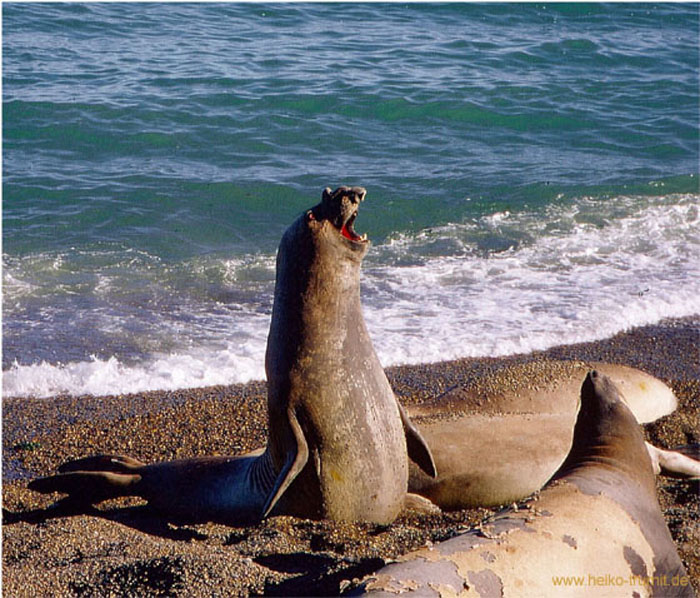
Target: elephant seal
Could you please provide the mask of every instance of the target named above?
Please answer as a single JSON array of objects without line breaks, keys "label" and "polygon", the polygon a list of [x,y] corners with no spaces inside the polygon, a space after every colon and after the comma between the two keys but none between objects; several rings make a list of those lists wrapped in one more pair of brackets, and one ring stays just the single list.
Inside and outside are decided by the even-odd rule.
[{"label": "elephant seal", "polygon": [[[677,402],[673,392],[661,381],[637,369],[621,365],[548,360],[508,366],[478,377],[425,403],[407,408],[410,416],[431,448],[439,474],[437,478],[429,478],[411,464],[409,490],[425,497],[444,510],[507,504],[525,498],[542,487],[563,462],[571,446],[582,381],[592,367],[609,376],[620,390],[626,402],[640,423],[652,421],[675,410]],[[659,470],[682,477],[700,478],[700,462],[678,452],[665,451],[648,444],[648,449]]]},{"label": "elephant seal", "polygon": [[407,497],[408,466],[407,451],[430,476],[436,473],[430,451],[399,405],[375,353],[363,319],[360,302],[360,267],[370,243],[352,227],[366,192],[362,187],[341,187],[335,190],[325,189],[320,203],[299,217],[284,233],[277,255],[275,295],[265,361],[268,384],[268,442],[266,448],[242,456],[194,458],[146,465],[128,457],[104,455],[69,462],[59,467],[60,474],[32,481],[28,486],[35,491],[68,493],[71,498],[92,504],[113,496],[139,495],[165,514],[197,520],[218,520],[233,524],[252,524],[271,513],[340,520],[359,520],[387,524],[397,516]]},{"label": "elephant seal", "polygon": [[608,377],[593,370],[586,378],[581,389],[581,408],[575,423],[573,445],[561,468],[540,495],[519,508],[503,513],[478,528],[404,556],[365,579],[355,594],[389,597],[397,594],[423,596],[581,596],[663,596],[692,597],[694,593],[661,512],[656,495],[655,478],[639,425]]}]

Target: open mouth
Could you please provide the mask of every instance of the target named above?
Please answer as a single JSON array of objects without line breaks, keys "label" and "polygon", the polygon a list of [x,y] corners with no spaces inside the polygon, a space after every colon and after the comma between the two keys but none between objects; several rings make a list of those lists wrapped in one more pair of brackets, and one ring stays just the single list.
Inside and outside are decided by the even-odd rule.
[{"label": "open mouth", "polygon": [[343,236],[348,239],[355,242],[361,242],[367,240],[367,234],[359,235],[354,231],[354,223],[357,217],[357,211],[355,211],[342,226],[340,231]]},{"label": "open mouth", "polygon": [[322,193],[321,203],[310,210],[307,214],[310,220],[327,221],[338,231],[342,237],[353,243],[368,243],[367,234],[360,235],[355,231],[354,226],[358,214],[359,206],[366,196],[366,190],[362,187],[352,187],[342,186],[333,191],[328,186]]}]

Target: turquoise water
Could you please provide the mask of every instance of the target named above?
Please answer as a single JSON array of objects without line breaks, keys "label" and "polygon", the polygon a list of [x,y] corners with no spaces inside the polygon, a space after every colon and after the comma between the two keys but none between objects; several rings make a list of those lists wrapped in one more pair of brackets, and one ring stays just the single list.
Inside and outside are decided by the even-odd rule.
[{"label": "turquoise water", "polygon": [[315,203],[325,186],[364,185],[369,192],[356,226],[374,241],[362,275],[365,316],[382,362],[387,365],[473,355],[499,355],[607,336],[627,327],[700,312],[698,4],[96,4],[3,4],[3,387],[6,394],[102,393],[234,382],[264,377],[263,359],[274,280],[274,255],[280,235],[300,211]]}]

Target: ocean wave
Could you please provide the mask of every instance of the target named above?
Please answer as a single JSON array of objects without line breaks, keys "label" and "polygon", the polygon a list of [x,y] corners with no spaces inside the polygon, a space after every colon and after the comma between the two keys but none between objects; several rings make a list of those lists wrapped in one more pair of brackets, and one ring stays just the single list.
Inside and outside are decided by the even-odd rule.
[{"label": "ocean wave", "polygon": [[[643,208],[639,198],[618,197],[614,202],[584,201],[565,208],[548,207],[546,219],[534,214],[495,213],[469,224],[454,225],[393,241],[381,249],[394,256],[383,258],[392,265],[374,264],[364,275],[366,314],[369,328],[374,332],[375,344],[385,366],[471,356],[493,356],[543,349],[556,345],[600,339],[632,327],[652,323],[668,317],[682,317],[700,313],[700,196],[687,196],[648,198]],[[480,247],[477,239],[491,229],[502,239],[514,239],[511,244],[502,242],[499,247]],[[429,255],[436,244],[446,247],[448,238],[462,255],[433,257]],[[400,258],[411,254],[413,263],[408,265]]]},{"label": "ocean wave", "polygon": [[[362,274],[363,308],[369,331],[384,366],[476,356],[493,356],[541,350],[556,345],[601,339],[632,327],[700,313],[700,195],[688,194],[649,197],[579,198],[527,212],[498,211],[468,221],[393,236],[372,249]],[[2,376],[6,396],[40,396],[121,393],[243,382],[264,377],[264,356],[272,294],[273,256],[259,255],[238,259],[209,257],[189,262],[185,268],[164,267],[160,275],[147,256],[138,257],[154,279],[151,284],[179,297],[174,315],[161,311],[168,307],[162,297],[137,336],[146,348],[140,358],[122,359],[111,354],[63,363],[45,359],[35,364],[12,363]],[[135,324],[121,311],[118,315],[101,314],[106,318],[98,328],[107,336],[118,337]],[[19,301],[26,301],[32,286],[15,282]],[[114,301],[113,279],[95,288]],[[131,316],[144,312],[142,304]],[[191,299],[182,302],[183,292]]]}]

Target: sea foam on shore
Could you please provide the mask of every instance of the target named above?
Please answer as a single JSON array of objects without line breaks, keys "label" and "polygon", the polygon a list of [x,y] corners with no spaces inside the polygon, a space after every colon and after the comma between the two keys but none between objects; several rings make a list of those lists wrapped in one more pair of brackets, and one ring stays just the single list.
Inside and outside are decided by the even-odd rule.
[{"label": "sea foam on shore", "polygon": [[[700,243],[695,232],[700,221],[699,196],[692,194],[642,199],[618,197],[614,202],[581,199],[571,206],[550,207],[546,213],[494,214],[471,223],[456,224],[399,236],[371,247],[361,277],[365,319],[381,362],[385,367],[471,357],[496,357],[547,349],[552,346],[599,340],[634,327],[652,324],[669,317],[685,317],[700,313]],[[191,266],[194,287],[221,287],[217,293],[239,293],[225,302],[209,299],[194,304],[187,289],[189,273],[161,265],[135,265],[120,274],[121,282],[111,273],[114,296],[103,297],[105,305],[92,312],[48,310],[41,328],[31,323],[32,334],[57,336],[77,318],[97,319],[93,329],[102,336],[90,341],[92,332],[69,332],[96,352],[87,360],[46,359],[29,363],[13,363],[2,373],[5,396],[95,395],[177,389],[244,382],[264,378],[264,356],[274,284],[274,260],[271,256],[236,265],[220,280],[222,266],[211,256]],[[161,298],[137,308],[129,303],[130,315],[126,317],[121,303],[138,277],[156,277],[155,286],[175,278],[183,287],[178,298],[165,288],[171,307],[164,309]],[[33,297],[8,287],[9,314],[22,313]],[[8,337],[13,344],[26,342],[10,329]],[[488,245],[508,242],[500,250]],[[256,280],[249,289],[246,280]]]}]

